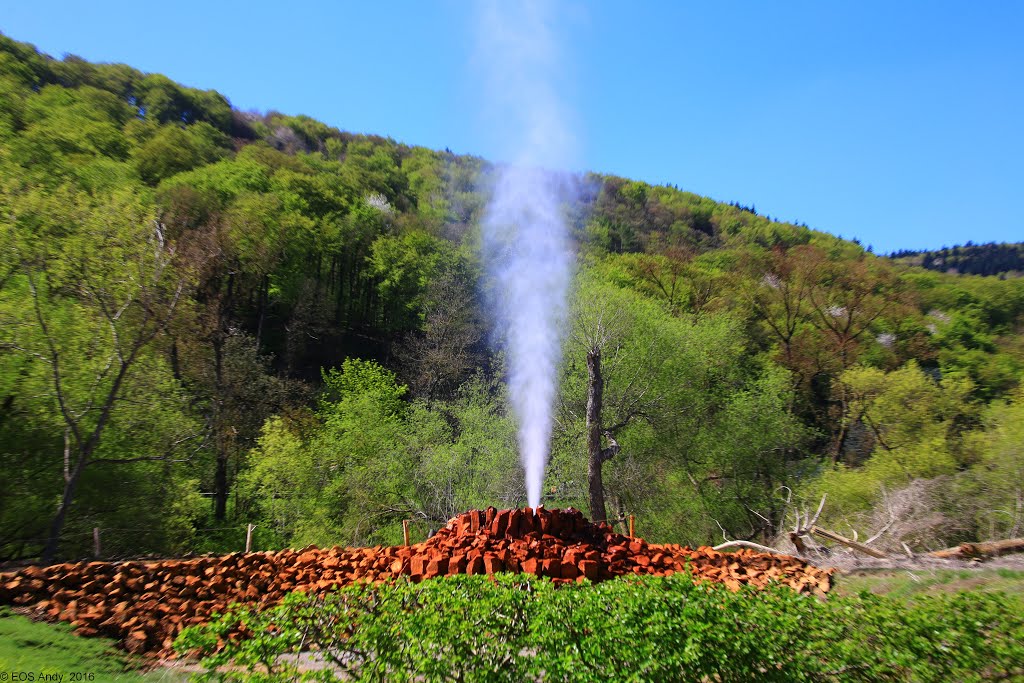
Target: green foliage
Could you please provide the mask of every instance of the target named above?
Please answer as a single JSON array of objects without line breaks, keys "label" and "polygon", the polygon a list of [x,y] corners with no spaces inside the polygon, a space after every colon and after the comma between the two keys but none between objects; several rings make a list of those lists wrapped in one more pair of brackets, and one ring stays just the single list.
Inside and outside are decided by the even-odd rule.
[{"label": "green foliage", "polygon": [[938,383],[912,362],[899,369],[889,372],[867,367],[851,368],[842,375],[837,393],[844,407],[842,427],[847,437],[847,445],[842,455],[847,462],[826,470],[815,480],[807,485],[808,497],[815,498],[822,494],[828,494],[829,504],[825,520],[837,521],[869,510],[878,503],[884,492],[902,488],[919,479],[928,479],[952,474],[965,465],[968,457],[962,446],[962,429],[972,421],[975,409],[970,401],[971,385],[969,381],[949,377]]},{"label": "green foliage", "polygon": [[970,435],[969,446],[974,452],[976,463],[970,472],[973,490],[969,493],[975,500],[982,501],[977,507],[977,521],[979,528],[991,538],[1015,538],[1024,533],[1024,392],[1018,391],[1011,401],[993,403],[986,411],[983,418],[984,429]]},{"label": "green foliage", "polygon": [[[823,601],[782,588],[732,593],[720,585],[694,582],[687,574],[666,578],[625,579],[555,589],[549,581],[513,575],[441,578],[417,584],[402,581],[384,585],[358,584],[317,599],[294,593],[279,606],[263,612],[239,606],[209,625],[186,629],[175,642],[179,651],[201,653],[209,680],[343,680],[506,681],[539,680],[578,681],[812,681],[840,677],[844,680],[982,681],[1022,674],[1024,626],[1019,597],[996,594],[915,597],[907,602],[865,594]],[[299,671],[292,654],[313,646],[322,669]],[[244,627],[251,639],[230,637]],[[218,638],[228,646],[217,652]]]},{"label": "green foliage", "polygon": [[339,370],[324,372],[325,391],[314,419],[285,421],[274,417],[264,427],[257,446],[249,456],[249,469],[240,476],[239,491],[252,505],[253,516],[276,533],[274,545],[396,543],[401,539],[401,518],[421,519],[433,530],[460,511],[498,501],[509,507],[522,501],[521,473],[514,452],[514,431],[494,387],[479,379],[467,382],[453,400],[445,403],[405,402],[406,386],[398,384],[395,375],[374,362],[348,359]]},{"label": "green foliage", "polygon": [[379,508],[402,503],[400,473],[408,470],[395,466],[409,458],[403,446],[406,405],[401,398],[406,388],[397,384],[394,374],[373,362],[348,359],[340,370],[323,374],[327,391],[321,402],[317,424],[304,429],[273,417],[264,427],[257,446],[250,456],[250,467],[239,479],[240,492],[257,504],[262,521],[275,532],[279,543],[330,544],[342,541],[356,542],[375,532],[367,526],[367,517],[376,518]]},{"label": "green foliage", "polygon": [[136,161],[140,177],[153,186],[163,179],[193,168],[219,160],[226,155],[229,142],[226,136],[209,124],[201,121],[185,128],[174,125],[163,126],[139,148],[136,154]]},{"label": "green foliage", "polygon": [[423,310],[431,303],[428,299],[430,283],[449,276],[468,280],[469,267],[465,256],[450,243],[420,231],[412,231],[399,236],[382,236],[373,242],[369,258],[370,274],[377,280],[377,289],[387,311],[385,326],[391,329],[399,330],[419,327]]},{"label": "green foliage", "polygon": [[225,97],[213,91],[202,91],[182,87],[161,74],[147,74],[135,85],[135,96],[140,112],[148,119],[164,124],[181,124],[206,123],[222,131],[229,130],[231,123],[231,107]]},{"label": "green foliage", "polygon": [[340,369],[333,369],[323,372],[323,381],[325,390],[324,409],[340,411],[345,409],[340,405],[346,401],[356,400],[371,396],[380,404],[381,410],[385,415],[398,415],[404,412],[405,405],[401,400],[406,391],[406,387],[400,386],[394,373],[387,370],[375,362],[356,359],[345,359]]}]

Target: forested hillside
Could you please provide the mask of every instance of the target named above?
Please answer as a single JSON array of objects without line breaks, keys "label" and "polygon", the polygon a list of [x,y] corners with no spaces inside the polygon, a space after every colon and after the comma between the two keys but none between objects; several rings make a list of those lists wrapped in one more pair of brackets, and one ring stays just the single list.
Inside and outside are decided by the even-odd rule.
[{"label": "forested hillside", "polygon": [[931,251],[902,250],[893,253],[889,257],[908,264],[921,266],[927,269],[943,272],[986,276],[1019,277],[1024,274],[1024,243],[1000,243],[976,244],[968,241],[965,245]]},{"label": "forested hillside", "polygon": [[[464,508],[525,504],[514,426],[506,406],[501,339],[492,339],[478,229],[494,168],[485,161],[338,130],[304,116],[240,113],[222,96],[124,66],[50,57],[0,35],[0,473],[0,559],[86,557],[99,527],[104,557],[239,549],[247,524],[256,524],[256,546],[396,543],[407,517],[421,536]],[[639,532],[652,541],[694,543],[731,538],[771,540],[798,503],[813,505],[828,492],[823,521],[865,533],[898,519],[879,543],[928,547],[1021,533],[1024,522],[1024,280],[949,275],[874,256],[851,242],[676,189],[609,176],[554,177],[578,198],[564,208],[578,255],[553,453],[545,481],[545,505],[588,509],[586,410],[589,352],[601,351],[605,408],[597,426],[611,438],[603,473],[608,518],[636,514]]]}]

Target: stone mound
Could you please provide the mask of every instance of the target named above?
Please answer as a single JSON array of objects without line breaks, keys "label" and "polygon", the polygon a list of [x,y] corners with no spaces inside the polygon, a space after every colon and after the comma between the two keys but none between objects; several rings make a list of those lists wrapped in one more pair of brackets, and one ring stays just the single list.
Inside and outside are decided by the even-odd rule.
[{"label": "stone mound", "polygon": [[558,583],[608,580],[617,576],[640,575],[666,576],[689,570],[697,580],[719,581],[735,591],[745,584],[760,587],[776,582],[802,592],[822,595],[830,589],[832,570],[820,569],[792,557],[743,550],[727,553],[704,547],[693,549],[671,544],[658,545],[616,534],[607,523],[592,524],[577,510],[516,509],[499,511],[491,508],[461,513],[425,542],[409,546],[358,548],[333,547],[231,554],[216,557],[140,562],[85,562],[32,567],[0,575],[0,603],[28,608],[38,617],[69,622],[80,635],[101,635],[117,639],[127,651],[172,656],[171,641],[185,626],[206,622],[213,612],[223,612],[231,602],[269,606],[276,604],[290,591],[320,593],[359,581],[381,582],[407,575],[413,582],[445,575],[514,572],[544,576]]}]

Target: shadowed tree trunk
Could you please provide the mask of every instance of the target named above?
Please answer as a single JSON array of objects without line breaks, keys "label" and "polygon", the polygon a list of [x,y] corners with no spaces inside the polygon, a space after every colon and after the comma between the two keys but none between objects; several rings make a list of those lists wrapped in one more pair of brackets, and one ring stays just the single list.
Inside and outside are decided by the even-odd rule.
[{"label": "shadowed tree trunk", "polygon": [[[601,349],[595,347],[587,352],[587,373],[589,380],[587,386],[587,481],[590,487],[590,516],[593,521],[604,521],[609,517],[604,504],[604,479],[601,473],[601,467],[618,453],[618,445],[610,432],[601,429],[601,411],[604,392],[604,381],[601,377]],[[601,435],[608,439],[608,447],[601,449]]]},{"label": "shadowed tree trunk", "polygon": [[591,518],[596,521],[606,519],[602,472],[601,421],[603,386],[601,374],[600,348],[592,348],[587,355],[588,381],[588,390],[586,414],[586,422],[588,466],[589,503]]},{"label": "shadowed tree trunk", "polygon": [[[601,358],[600,349],[595,347],[587,353],[588,381],[588,393],[586,414],[589,502],[592,521],[603,521],[607,519],[606,505],[604,495],[602,469],[603,463],[616,455],[620,448],[610,432],[602,430],[602,422],[603,380],[601,374]],[[609,441],[609,447],[602,448],[601,441],[602,435]]]}]

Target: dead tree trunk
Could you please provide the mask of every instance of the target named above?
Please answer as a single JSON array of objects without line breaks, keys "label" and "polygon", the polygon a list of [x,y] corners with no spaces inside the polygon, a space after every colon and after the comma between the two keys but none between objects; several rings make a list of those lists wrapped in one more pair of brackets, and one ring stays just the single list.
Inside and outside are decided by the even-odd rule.
[{"label": "dead tree trunk", "polygon": [[588,383],[588,391],[586,415],[588,466],[589,503],[591,517],[594,521],[607,519],[603,488],[602,467],[603,466],[601,440],[602,433],[601,420],[603,389],[603,381],[601,376],[600,349],[594,348],[587,353]]},{"label": "dead tree trunk", "polygon": [[212,423],[214,434],[215,451],[214,500],[214,517],[218,522],[225,521],[228,496],[228,452],[222,414],[224,397],[223,392],[223,347],[224,341],[219,324],[212,343],[214,355],[214,387]]}]

